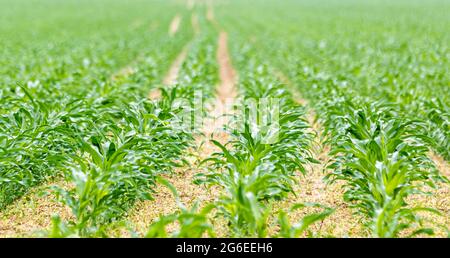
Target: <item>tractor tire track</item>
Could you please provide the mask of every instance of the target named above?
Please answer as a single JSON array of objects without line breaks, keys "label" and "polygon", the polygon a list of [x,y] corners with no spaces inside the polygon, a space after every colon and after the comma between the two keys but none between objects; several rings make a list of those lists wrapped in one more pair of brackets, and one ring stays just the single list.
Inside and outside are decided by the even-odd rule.
[{"label": "tractor tire track", "polygon": [[195,1],[193,0],[187,0],[186,3],[186,7],[188,10],[192,10],[193,9],[195,5]]},{"label": "tractor tire track", "polygon": [[191,24],[195,35],[199,35],[200,33],[200,27],[198,17],[198,15],[194,13],[192,13],[191,18]]},{"label": "tractor tire track", "polygon": [[[172,63],[168,71],[164,77],[162,82],[164,86],[168,86],[176,84],[179,72],[183,63],[185,60],[191,43],[187,43],[183,48],[176,58]],[[160,89],[154,89],[149,92],[148,97],[148,98],[152,100],[156,100],[160,98],[161,97],[161,93]]]},{"label": "tractor tire track", "polygon": [[202,140],[209,140],[205,144],[202,152],[202,156],[206,157],[213,153],[213,150],[219,150],[210,142],[211,138],[223,144],[227,141],[228,135],[223,130],[224,126],[229,123],[229,116],[232,112],[234,102],[237,95],[237,87],[236,89],[237,76],[235,70],[232,66],[228,48],[228,33],[221,31],[218,38],[217,47],[217,62],[219,65],[219,73],[220,83],[216,89],[215,101],[208,111],[211,117],[206,120],[202,130],[203,134],[211,137],[207,139]]},{"label": "tractor tire track", "polygon": [[208,2],[207,6],[206,15],[207,20],[219,31],[220,31],[220,27],[215,19],[214,10],[211,2]]},{"label": "tractor tire track", "polygon": [[179,29],[181,21],[181,15],[179,14],[177,14],[172,20],[169,27],[169,32],[168,32],[170,37],[176,36],[175,35]]}]

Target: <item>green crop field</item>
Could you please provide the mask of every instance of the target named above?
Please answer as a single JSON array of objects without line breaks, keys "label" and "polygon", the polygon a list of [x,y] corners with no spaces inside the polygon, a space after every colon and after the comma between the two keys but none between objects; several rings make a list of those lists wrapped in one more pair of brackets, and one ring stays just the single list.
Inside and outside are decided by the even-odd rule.
[{"label": "green crop field", "polygon": [[339,237],[450,237],[450,1],[442,0],[264,0],[0,0],[0,237],[278,237]]}]

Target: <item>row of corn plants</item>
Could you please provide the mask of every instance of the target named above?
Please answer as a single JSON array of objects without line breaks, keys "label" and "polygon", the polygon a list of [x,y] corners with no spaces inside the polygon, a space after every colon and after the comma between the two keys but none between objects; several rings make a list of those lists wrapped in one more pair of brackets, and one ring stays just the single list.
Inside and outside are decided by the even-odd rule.
[{"label": "row of corn plants", "polygon": [[[123,223],[111,223],[124,221],[127,212],[136,201],[148,200],[152,198],[151,194],[156,183],[165,181],[161,176],[172,172],[175,167],[185,166],[189,165],[184,159],[188,147],[193,147],[193,133],[197,133],[192,118],[197,112],[196,105],[202,103],[212,96],[212,91],[217,79],[217,68],[214,62],[215,54],[211,34],[201,34],[190,43],[188,56],[181,66],[177,81],[174,85],[161,86],[159,89],[162,93],[159,98],[151,100],[143,99],[115,105],[113,114],[116,119],[111,119],[111,128],[103,128],[104,133],[92,147],[92,141],[85,144],[85,153],[88,157],[89,162],[72,171],[70,175],[76,187],[69,191],[60,188],[56,189],[61,201],[70,207],[75,219],[64,224],[57,216],[54,220],[54,225],[49,235],[54,237],[77,236],[100,236],[105,237],[109,235],[111,227],[123,226]],[[126,223],[127,227],[134,234],[131,224]],[[196,93],[201,90],[200,101]],[[143,75],[136,74],[139,78]]]},{"label": "row of corn plants", "polygon": [[[366,225],[375,237],[385,237],[412,236],[423,233],[433,234],[433,228],[425,227],[420,212],[430,212],[440,215],[444,215],[437,210],[426,207],[408,205],[407,201],[410,196],[416,194],[430,194],[428,187],[436,188],[438,182],[449,182],[441,176],[427,154],[429,150],[427,143],[431,140],[425,135],[420,133],[426,125],[423,121],[410,119],[402,117],[393,110],[391,106],[384,103],[360,104],[354,104],[357,100],[353,98],[352,102],[341,105],[339,111],[335,110],[336,106],[331,108],[333,128],[330,132],[329,143],[332,149],[330,153],[334,158],[334,163],[329,166],[332,172],[327,177],[332,182],[339,180],[343,181],[345,189],[344,199],[360,213],[368,218]],[[445,227],[445,225],[433,225],[433,227]]]}]

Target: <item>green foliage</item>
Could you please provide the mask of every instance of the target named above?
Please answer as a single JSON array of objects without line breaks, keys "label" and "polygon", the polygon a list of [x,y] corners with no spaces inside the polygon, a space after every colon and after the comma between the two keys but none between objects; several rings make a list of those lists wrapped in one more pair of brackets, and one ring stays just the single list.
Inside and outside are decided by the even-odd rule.
[{"label": "green foliage", "polygon": [[[3,0],[0,7],[1,37],[0,84],[0,210],[4,210],[31,188],[63,175],[69,187],[52,187],[59,201],[71,209],[73,215],[66,221],[55,215],[52,229],[45,234],[51,237],[108,237],[108,227],[124,218],[135,202],[151,199],[156,184],[164,184],[174,192],[181,211],[160,218],[148,230],[146,237],[215,237],[215,232],[209,220],[211,216],[224,216],[232,237],[267,237],[273,203],[293,194],[298,175],[307,176],[305,164],[318,162],[311,155],[313,133],[305,118],[305,108],[286,90],[296,86],[316,113],[331,151],[332,164],[328,164],[328,182],[343,181],[345,191],[344,200],[367,219],[367,225],[374,237],[414,236],[434,233],[434,229],[425,227],[421,212],[443,215],[439,211],[426,207],[413,207],[406,201],[415,194],[432,194],[428,191],[449,180],[439,174],[428,155],[433,151],[450,160],[449,95],[449,4],[438,1],[415,2],[399,0],[394,3],[371,1],[354,4],[352,0],[338,1],[233,1],[214,10],[219,27],[228,33],[231,59],[239,75],[239,98],[230,123],[225,129],[230,138],[226,143],[211,141],[220,150],[201,162],[207,172],[197,174],[195,183],[221,187],[225,192],[218,199],[200,209],[198,204],[188,208],[181,204],[175,189],[160,177],[177,167],[189,165],[184,158],[198,131],[197,117],[208,116],[203,106],[213,99],[219,75],[216,53],[218,35],[216,25],[207,21],[205,5],[196,5],[191,11],[180,5],[169,5],[164,1],[141,1],[126,3],[116,0],[99,0],[85,4],[70,0],[54,5],[44,1],[31,5],[21,1]],[[278,213],[279,232],[274,237],[297,237],[314,234],[307,227],[331,214],[332,209],[318,204],[303,203]],[[162,77],[178,54],[187,43],[189,52],[181,67],[175,85],[162,85]],[[296,223],[289,222],[288,213],[303,208],[319,209]],[[176,13],[184,17],[175,36],[167,36],[167,28]],[[148,90],[158,88],[162,91],[160,100],[147,100]],[[188,19],[197,15],[201,29],[195,36]],[[282,84],[276,74],[285,74],[292,82],[290,86]],[[262,99],[272,99],[274,107],[252,102]],[[178,230],[168,233],[170,224],[178,224]],[[446,225],[436,225],[448,231]],[[72,12],[75,3],[78,11]],[[272,124],[264,123],[275,118]]]},{"label": "green foliage", "polygon": [[[285,197],[289,193],[294,193],[293,186],[296,182],[295,178],[297,172],[306,173],[304,166],[307,162],[314,162],[309,151],[312,135],[307,131],[308,125],[302,117],[304,113],[303,108],[295,104],[282,85],[275,82],[267,68],[262,66],[254,67],[249,57],[243,61],[247,77],[241,78],[244,91],[242,104],[238,105],[239,111],[232,117],[235,121],[231,123],[238,126],[227,128],[231,139],[224,145],[215,140],[211,142],[221,150],[205,160],[201,164],[207,164],[209,172],[205,174],[201,173],[197,175],[196,184],[205,183],[209,185],[220,185],[227,193],[216,202],[218,211],[228,220],[232,236],[240,236],[263,237],[267,236],[268,218],[270,214],[270,206],[267,205],[269,200],[279,200]],[[278,106],[268,110],[259,107],[257,116],[252,119],[247,113],[255,111],[255,107],[249,106],[247,101],[253,99],[258,101],[268,97],[279,99]],[[261,121],[264,115],[274,119],[265,124]]]},{"label": "green foliage", "polygon": [[[86,104],[86,109],[92,109],[90,116],[95,123],[90,123],[88,134],[83,130],[71,135],[79,147],[70,158],[71,165],[66,164],[69,169],[65,178],[76,186],[72,189],[54,188],[60,201],[71,208],[74,219],[67,222],[55,218],[53,230],[49,236],[107,237],[109,225],[120,220],[136,201],[150,199],[159,174],[170,173],[174,168],[188,164],[183,158],[184,152],[192,143],[192,127],[178,127],[186,115],[191,116],[195,99],[195,91],[201,89],[206,91],[204,97],[208,97],[208,88],[214,85],[216,77],[211,61],[214,57],[209,45],[212,37],[205,35],[189,46],[194,49],[182,66],[180,73],[181,78],[177,84],[167,89],[161,88],[161,97],[156,100],[137,100],[142,97],[131,92],[141,93],[133,84],[133,80],[143,80],[140,72],[130,77],[120,77],[117,83],[121,86],[113,88],[106,84],[100,86]],[[174,220],[185,221],[186,227],[179,236],[192,234],[201,223],[190,226],[192,219],[200,221],[202,216],[195,213],[198,208],[194,207],[189,211],[182,208],[182,216],[175,215],[166,218],[157,225],[161,226]],[[181,98],[187,101],[186,106],[181,106],[176,103]],[[103,94],[100,99],[95,98],[99,91]],[[204,86],[193,82],[202,80]],[[191,213],[193,218],[188,218]]]},{"label": "green foliage", "polygon": [[288,217],[288,213],[284,211],[279,211],[278,219],[278,223],[280,227],[280,230],[276,237],[293,238],[301,236],[308,231],[309,236],[311,233],[308,229],[311,225],[318,221],[322,221],[323,220],[334,212],[334,209],[328,208],[330,207],[325,207],[319,204],[313,203],[299,203],[294,205],[288,210],[291,212],[308,207],[320,208],[323,211],[315,213],[312,213],[305,216],[299,221],[294,224],[290,222]]},{"label": "green foliage", "polygon": [[[429,194],[426,189],[447,180],[440,176],[427,156],[431,149],[448,159],[449,118],[448,63],[449,20],[444,10],[449,5],[434,1],[412,4],[408,1],[398,1],[394,4],[369,1],[350,6],[346,1],[333,2],[317,1],[309,3],[294,1],[266,1],[254,12],[248,12],[251,2],[232,5],[220,10],[229,29],[234,31],[234,41],[244,45],[251,41],[245,49],[234,49],[236,63],[244,63],[251,56],[266,60],[286,75],[298,89],[314,110],[327,138],[325,143],[331,147],[334,164],[330,166],[330,179],[344,181],[346,192],[344,198],[361,213],[369,218],[368,224],[374,236],[385,237],[403,236],[408,233],[415,234],[432,233],[431,229],[424,229],[418,211],[436,212],[426,207],[412,207],[405,202],[413,194]],[[234,15],[256,21],[251,24],[224,14],[234,9]],[[428,33],[422,33],[420,28],[426,28]],[[270,14],[277,11],[276,17]],[[422,19],[416,20],[418,14]]]},{"label": "green foliage", "polygon": [[[345,130],[334,138],[332,154],[336,156],[336,162],[329,167],[334,171],[328,176],[333,180],[342,180],[346,182],[344,199],[348,201],[362,213],[371,219],[369,225],[374,235],[378,237],[396,237],[401,231],[421,223],[421,218],[417,215],[417,211],[428,211],[440,214],[434,209],[407,206],[406,199],[409,195],[420,193],[425,185],[435,187],[435,182],[446,181],[439,173],[427,156],[428,149],[425,144],[429,140],[426,135],[416,134],[424,124],[417,121],[409,121],[399,117],[386,117],[386,111],[379,112],[377,106],[373,105],[354,110],[353,115],[346,115],[339,123]],[[420,228],[415,232],[432,234],[433,230]]]}]

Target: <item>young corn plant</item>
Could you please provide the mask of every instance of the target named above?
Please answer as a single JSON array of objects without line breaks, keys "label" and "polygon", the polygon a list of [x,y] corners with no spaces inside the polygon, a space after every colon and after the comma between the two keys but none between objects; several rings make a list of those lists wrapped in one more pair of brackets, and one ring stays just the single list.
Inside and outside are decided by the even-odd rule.
[{"label": "young corn plant", "polygon": [[[208,216],[215,207],[212,203],[199,210],[197,202],[190,209],[184,208],[180,208],[180,211],[158,218],[157,221],[150,225],[145,237],[148,238],[165,238],[169,237],[174,238],[198,238],[207,236],[212,237],[216,237],[213,227],[209,222]],[[176,223],[178,224],[178,229],[173,232],[168,232],[167,226]]]},{"label": "young corn plant", "polygon": [[425,129],[429,137],[433,139],[433,148],[439,153],[447,160],[450,160],[450,110],[449,106],[445,104],[442,100],[438,99],[433,99],[432,101],[424,100],[422,102],[423,108],[426,112],[425,116],[427,119],[426,121],[428,125]]},{"label": "young corn plant", "polygon": [[[309,229],[310,226],[319,221],[323,221],[327,217],[331,215],[334,211],[334,209],[327,207],[321,205],[316,203],[299,203],[291,206],[288,212],[280,210],[278,214],[278,223],[280,228],[279,232],[274,237],[289,238],[294,238],[302,236],[306,234],[310,236],[314,234]],[[314,213],[306,215],[299,221],[295,223],[291,223],[288,217],[289,213],[294,211],[303,209],[309,207],[321,209],[321,211]]]},{"label": "young corn plant", "polygon": [[417,134],[424,125],[418,121],[411,121],[405,120],[400,117],[386,117],[386,113],[369,105],[358,109],[342,118],[341,123],[345,131],[334,139],[334,147],[330,155],[336,155],[336,162],[329,167],[334,170],[327,176],[332,181],[339,180],[345,181],[345,191],[344,199],[359,211],[371,220],[367,223],[375,237],[396,237],[406,229],[412,229],[411,236],[421,233],[433,234],[432,229],[421,227],[422,220],[417,211],[426,211],[439,214],[439,211],[424,207],[409,207],[406,200],[409,195],[422,193],[423,186],[430,186],[434,187],[436,182],[445,180],[437,171],[427,156],[428,148],[425,143],[429,139],[424,135]]}]

